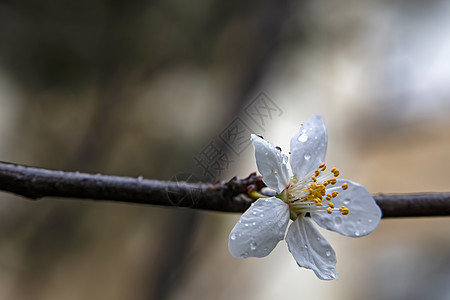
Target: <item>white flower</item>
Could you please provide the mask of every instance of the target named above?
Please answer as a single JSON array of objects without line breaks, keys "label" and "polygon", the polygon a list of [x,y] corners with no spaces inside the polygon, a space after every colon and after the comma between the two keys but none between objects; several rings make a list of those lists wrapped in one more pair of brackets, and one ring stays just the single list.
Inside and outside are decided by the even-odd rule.
[{"label": "white flower", "polygon": [[290,179],[287,165],[288,159],[279,148],[273,146],[259,136],[253,135],[251,137],[255,150],[256,163],[266,185],[277,192],[276,197],[260,198],[244,213],[231,232],[229,239],[229,251],[236,258],[265,257],[273,250],[279,241],[284,239],[289,220],[293,220],[286,234],[286,240],[289,250],[299,266],[312,269],[319,278],[326,280],[337,279],[335,252],[329,244],[305,215],[310,212],[311,217],[319,226],[346,236],[357,237],[367,235],[377,227],[381,218],[381,211],[370,194],[363,186],[348,180],[336,179],[340,172],[333,167],[328,174],[324,162],[327,145],[327,132],[321,116],[317,115],[308,120],[291,140],[291,168],[294,175]]}]

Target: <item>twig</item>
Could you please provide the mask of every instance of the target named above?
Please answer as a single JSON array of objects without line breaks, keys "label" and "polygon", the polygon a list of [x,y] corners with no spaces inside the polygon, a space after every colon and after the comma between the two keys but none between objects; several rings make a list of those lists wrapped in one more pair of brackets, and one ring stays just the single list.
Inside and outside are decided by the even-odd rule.
[{"label": "twig", "polygon": [[[162,181],[128,177],[58,171],[24,166],[15,164],[0,162],[0,190],[10,192],[31,199],[38,199],[44,197],[56,197],[114,201],[156,205],[186,207],[227,212],[243,212],[248,208],[253,200],[246,193],[251,189],[259,190],[265,186],[260,176],[253,173],[244,179],[234,178],[227,182],[223,181],[215,184]],[[424,193],[422,194],[378,194],[373,196],[383,211],[383,217],[409,217],[450,216],[450,193]]]}]

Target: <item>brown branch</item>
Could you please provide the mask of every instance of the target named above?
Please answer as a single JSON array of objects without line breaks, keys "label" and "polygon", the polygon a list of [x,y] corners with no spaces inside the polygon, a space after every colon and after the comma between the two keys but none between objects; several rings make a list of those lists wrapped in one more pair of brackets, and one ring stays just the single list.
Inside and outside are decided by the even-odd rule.
[{"label": "brown branch", "polygon": [[[13,193],[31,199],[38,199],[44,197],[57,197],[115,201],[133,203],[169,206],[187,207],[227,212],[244,212],[250,205],[252,200],[247,193],[250,188],[259,190],[265,186],[260,177],[253,173],[244,179],[234,178],[227,182],[223,181],[215,184],[161,181],[127,177],[50,170],[0,162],[0,190]],[[383,217],[407,217],[450,216],[450,193],[424,193],[422,194],[378,194],[373,196],[383,211]]]}]

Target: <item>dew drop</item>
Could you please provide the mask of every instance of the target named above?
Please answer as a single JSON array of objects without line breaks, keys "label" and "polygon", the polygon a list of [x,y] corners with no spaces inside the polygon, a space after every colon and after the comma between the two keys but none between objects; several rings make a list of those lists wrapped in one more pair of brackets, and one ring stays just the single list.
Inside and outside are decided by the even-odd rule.
[{"label": "dew drop", "polygon": [[231,240],[235,240],[236,239],[236,235],[234,234],[233,233],[230,237]]},{"label": "dew drop", "polygon": [[368,222],[371,223],[372,223],[373,220],[372,219],[368,219]]},{"label": "dew drop", "polygon": [[318,136],[315,136],[314,139],[317,140],[318,138]]},{"label": "dew drop", "polygon": [[303,134],[298,137],[298,141],[300,142],[304,142],[303,143],[307,141],[308,140],[308,136],[307,135],[303,133]]},{"label": "dew drop", "polygon": [[345,205],[348,205],[350,203],[350,199],[349,198],[345,198],[343,201],[344,206]]},{"label": "dew drop", "polygon": [[261,212],[260,217],[264,217],[264,214],[262,213]]},{"label": "dew drop", "polygon": [[307,249],[309,247],[306,245],[304,245],[304,248]]},{"label": "dew drop", "polygon": [[311,127],[310,126],[309,131],[312,131],[314,129]]},{"label": "dew drop", "polygon": [[245,223],[244,226],[247,227],[250,225],[247,223]]},{"label": "dew drop", "polygon": [[360,232],[359,231],[355,231],[355,236],[360,236]]},{"label": "dew drop", "polygon": [[257,243],[256,242],[252,242],[250,245],[251,250],[255,250],[257,247]]},{"label": "dew drop", "polygon": [[257,215],[257,212],[255,211],[251,213],[254,215]]},{"label": "dew drop", "polygon": [[252,225],[255,226],[256,224],[256,222],[252,222]]},{"label": "dew drop", "polygon": [[328,257],[331,255],[331,251],[327,250],[325,254],[326,254],[327,258]]},{"label": "dew drop", "polygon": [[319,241],[322,239],[319,237],[316,238],[318,242]]},{"label": "dew drop", "polygon": [[342,224],[342,218],[340,216],[336,216],[334,219],[335,223],[338,225]]},{"label": "dew drop", "polygon": [[263,250],[265,252],[267,252],[269,250],[266,246]]},{"label": "dew drop", "polygon": [[311,154],[310,153],[306,153],[305,152],[304,157],[305,160],[309,160],[311,158]]},{"label": "dew drop", "polygon": [[302,129],[302,133],[306,133],[308,131],[306,129]]}]

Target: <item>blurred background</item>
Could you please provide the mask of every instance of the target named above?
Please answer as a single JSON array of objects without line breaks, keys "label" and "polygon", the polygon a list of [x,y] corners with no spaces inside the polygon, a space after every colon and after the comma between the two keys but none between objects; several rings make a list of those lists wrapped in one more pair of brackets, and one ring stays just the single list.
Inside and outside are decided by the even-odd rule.
[{"label": "blurred background", "polygon": [[[340,168],[342,176],[364,184],[371,192],[449,192],[450,115],[450,1],[370,1],[366,0],[264,1],[105,1],[3,0],[0,5],[0,160],[47,168],[168,180],[183,171],[203,179],[205,174],[195,160],[212,141],[219,141],[219,149],[232,160],[214,179],[227,180],[234,176],[244,177],[256,169],[252,146],[237,153],[220,143],[220,135],[235,118],[287,152],[290,138],[304,121],[317,112],[325,118],[329,136],[327,164]],[[228,254],[228,235],[240,215],[184,209],[61,199],[45,199],[35,202],[1,192],[0,197],[0,299],[271,299],[285,297],[316,299],[450,299],[450,219],[438,218],[383,220],[378,229],[367,237],[353,239],[322,231],[337,252],[339,280],[330,282],[319,281],[312,271],[298,268],[283,241],[267,258],[239,260]],[[278,110],[260,127],[245,110],[263,90]]]}]

